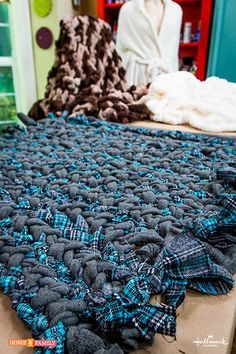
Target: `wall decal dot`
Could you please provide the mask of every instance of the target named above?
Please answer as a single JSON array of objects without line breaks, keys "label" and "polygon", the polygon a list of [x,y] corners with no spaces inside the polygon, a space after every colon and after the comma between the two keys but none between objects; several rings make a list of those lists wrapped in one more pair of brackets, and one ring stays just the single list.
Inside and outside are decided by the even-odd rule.
[{"label": "wall decal dot", "polygon": [[34,10],[36,14],[40,17],[45,17],[49,15],[51,11],[52,7],[52,1],[50,0],[34,0]]},{"label": "wall decal dot", "polygon": [[52,45],[53,39],[53,35],[51,31],[51,30],[46,27],[42,27],[37,31],[36,36],[36,41],[39,47],[43,49],[48,49]]}]

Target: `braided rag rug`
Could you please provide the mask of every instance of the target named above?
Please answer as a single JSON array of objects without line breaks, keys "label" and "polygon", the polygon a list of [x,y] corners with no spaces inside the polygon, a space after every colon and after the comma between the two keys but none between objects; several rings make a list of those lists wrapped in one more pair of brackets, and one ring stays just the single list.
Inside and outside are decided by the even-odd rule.
[{"label": "braided rag rug", "polygon": [[[236,220],[235,177],[235,139],[129,127],[80,116],[72,118],[56,118],[52,116],[36,122],[22,115],[22,120],[28,125],[26,130],[21,127],[8,128],[0,140],[0,286],[11,299],[13,307],[19,316],[30,325],[35,338],[53,339],[57,341],[56,348],[36,349],[36,353],[97,353],[119,353],[128,352],[152,341],[155,332],[176,336],[176,308],[182,303],[187,288],[214,295],[227,293],[233,286],[232,273],[236,271],[235,224]],[[150,304],[152,294],[163,294],[166,303]]]}]

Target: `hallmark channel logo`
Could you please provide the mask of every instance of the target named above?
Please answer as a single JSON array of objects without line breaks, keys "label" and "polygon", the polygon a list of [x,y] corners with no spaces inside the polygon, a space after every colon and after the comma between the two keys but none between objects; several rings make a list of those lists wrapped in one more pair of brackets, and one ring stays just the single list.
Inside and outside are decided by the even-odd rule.
[{"label": "hallmark channel logo", "polygon": [[228,344],[225,339],[224,337],[221,339],[214,339],[214,336],[211,334],[208,335],[208,336],[202,339],[198,338],[195,338],[197,339],[192,342],[195,344],[199,347],[201,346],[206,347],[219,347],[221,345],[227,346]]}]

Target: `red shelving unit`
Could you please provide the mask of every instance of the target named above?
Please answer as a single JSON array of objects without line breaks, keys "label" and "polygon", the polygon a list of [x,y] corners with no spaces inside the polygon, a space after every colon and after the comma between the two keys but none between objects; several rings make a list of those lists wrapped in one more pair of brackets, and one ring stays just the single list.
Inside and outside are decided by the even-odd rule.
[{"label": "red shelving unit", "polygon": [[[213,0],[174,0],[183,8],[183,20],[181,32],[183,33],[184,26],[185,22],[192,22],[192,33],[196,33],[199,21],[201,21],[200,38],[199,42],[184,43],[180,43],[179,56],[182,61],[191,61],[196,63],[197,69],[196,75],[198,79],[203,80],[206,78],[206,70],[208,54],[209,40],[212,19],[213,5]],[[98,17],[103,19],[112,25],[117,21],[120,8],[124,4],[116,3],[108,4],[106,0],[97,0],[97,13]]]},{"label": "red shelving unit", "polygon": [[123,4],[121,3],[113,3],[111,4],[105,4],[105,8],[116,8],[120,9]]},{"label": "red shelving unit", "polygon": [[199,42],[191,42],[189,43],[180,43],[180,48],[197,47],[199,46]]}]

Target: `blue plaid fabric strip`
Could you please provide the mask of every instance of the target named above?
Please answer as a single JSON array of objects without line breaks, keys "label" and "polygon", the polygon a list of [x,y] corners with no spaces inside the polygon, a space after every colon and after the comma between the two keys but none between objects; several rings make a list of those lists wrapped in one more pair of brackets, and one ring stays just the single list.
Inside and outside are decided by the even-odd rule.
[{"label": "blue plaid fabric strip", "polygon": [[162,333],[170,336],[174,336],[176,332],[176,312],[174,308],[163,304],[152,305],[150,304],[140,308],[137,312],[132,321],[134,325],[146,339],[151,339],[155,333]]},{"label": "blue plaid fabric strip", "polygon": [[192,223],[189,229],[192,235],[197,238],[208,241],[211,244],[215,244],[220,248],[225,248],[231,245],[236,244],[236,195],[222,195],[221,198],[221,202],[223,205],[220,212],[206,213],[201,216],[197,217]]},{"label": "blue plaid fabric strip", "polygon": [[3,202],[13,202],[12,198],[9,192],[5,189],[1,187],[0,188],[0,203]]},{"label": "blue plaid fabric strip", "polygon": [[149,302],[151,295],[151,291],[150,286],[147,280],[147,277],[142,275],[137,278],[135,278],[131,279],[125,287],[123,293],[126,299],[129,299],[130,303],[137,304],[142,305],[140,304],[145,304]]},{"label": "blue plaid fabric strip", "polygon": [[81,242],[85,243],[89,241],[87,238],[88,234],[88,226],[83,217],[79,215],[78,216],[75,223],[72,222],[66,215],[61,213],[58,211],[56,211],[54,217],[54,228],[58,229],[62,231],[64,236],[65,237],[71,240],[75,240],[79,239]]},{"label": "blue plaid fabric strip", "polygon": [[30,241],[34,241],[33,240],[32,234],[31,236],[28,231],[28,228],[25,226],[22,231],[18,232],[15,231],[13,232],[13,236],[16,242],[16,245],[26,244]]},{"label": "blue plaid fabric strip", "polygon": [[217,179],[222,180],[224,180],[230,183],[236,184],[236,175],[235,171],[236,165],[235,163],[235,167],[229,168],[230,167],[226,168],[218,169],[216,173]]},{"label": "blue plaid fabric strip", "polygon": [[[36,312],[26,303],[20,303],[16,309],[18,315],[21,318],[31,326],[33,333],[36,337],[36,339],[53,340],[57,342],[56,348],[45,348],[44,353],[52,354],[64,354],[64,346],[65,342],[66,330],[64,325],[61,321],[57,323],[49,328],[49,324],[46,316],[41,313]],[[42,354],[42,348],[39,348],[35,353]]]},{"label": "blue plaid fabric strip", "polygon": [[119,325],[123,325],[127,324],[131,322],[133,317],[133,313],[120,304],[121,303],[117,300],[109,301],[109,302],[103,306],[94,309],[94,311],[96,316],[96,320],[104,331],[107,332],[114,330],[115,326]]},{"label": "blue plaid fabric strip", "polygon": [[88,225],[85,220],[81,215],[77,215],[75,222],[73,222],[69,217],[62,213],[57,210],[53,213],[49,207],[45,209],[41,209],[40,213],[36,213],[42,220],[47,221],[53,228],[61,231],[64,237],[72,241],[75,240],[79,241],[85,245],[89,246],[90,250],[92,253],[100,248],[102,241],[104,237],[102,228],[101,227],[92,234],[88,231]]},{"label": "blue plaid fabric strip", "polygon": [[37,314],[28,303],[20,303],[16,308],[17,313],[19,316],[21,318],[30,325],[35,335],[39,335],[42,331],[46,331],[49,326],[49,325],[48,321],[45,315],[41,314]]},{"label": "blue plaid fabric strip", "polygon": [[131,301],[127,301],[125,305],[120,303],[120,298],[117,296],[118,299],[110,302],[104,306],[95,309],[96,319],[101,325],[102,329],[106,332],[114,330],[115,326],[123,326],[132,324],[140,331],[141,335],[147,339],[151,339],[155,333],[159,332],[167,335],[174,336],[176,328],[176,313],[174,308],[163,304],[151,305],[153,304],[148,304],[136,307],[135,308]]},{"label": "blue plaid fabric strip", "polygon": [[[65,352],[66,329],[62,321],[60,321],[55,325],[45,331],[43,335],[40,339],[49,340],[55,340],[56,342],[56,346],[51,348],[49,347],[43,349],[43,353],[46,354],[64,354]],[[37,350],[34,352],[37,354],[42,354],[42,348],[41,348]]]},{"label": "blue plaid fabric strip", "polygon": [[1,277],[0,275],[0,285],[4,290],[4,292],[8,293],[11,288],[14,287],[14,286],[17,282],[17,278],[13,276],[2,275]]},{"label": "blue plaid fabric strip", "polygon": [[232,230],[236,228],[236,195],[227,195],[223,200],[223,207],[220,213],[219,218],[219,228],[222,227],[227,227],[227,226],[231,227]]},{"label": "blue plaid fabric strip", "polygon": [[202,292],[215,295],[225,293],[231,290],[234,284],[233,279],[229,272],[225,270],[220,266],[216,265],[211,261],[206,249],[200,240],[193,238],[190,234],[182,233],[165,246],[159,255],[153,267],[143,264],[139,270],[139,275],[132,279],[126,286],[124,291],[125,295],[136,302],[143,303],[152,294],[164,294],[165,298],[166,304],[175,308],[183,302],[187,288],[188,287],[197,289]]},{"label": "blue plaid fabric strip", "polygon": [[189,283],[190,282],[186,279],[167,279],[169,280],[165,281],[166,285],[167,285],[165,291],[164,289],[165,301],[168,304],[172,304],[177,307],[184,301],[186,290]]},{"label": "blue plaid fabric strip", "polygon": [[213,295],[218,295],[225,294],[232,289],[234,285],[234,281],[233,279],[225,269],[219,265],[212,263],[212,266],[211,271],[202,278],[201,279],[197,278],[194,279],[190,281],[189,287],[195,290],[197,290],[203,293]]},{"label": "blue plaid fabric strip", "polygon": [[104,248],[103,251],[103,255],[106,259],[106,260],[111,262],[113,263],[117,263],[119,260],[119,256],[118,252],[112,242],[108,242]]}]

